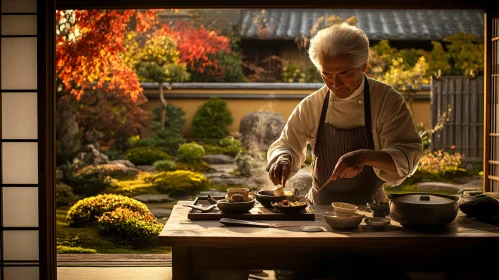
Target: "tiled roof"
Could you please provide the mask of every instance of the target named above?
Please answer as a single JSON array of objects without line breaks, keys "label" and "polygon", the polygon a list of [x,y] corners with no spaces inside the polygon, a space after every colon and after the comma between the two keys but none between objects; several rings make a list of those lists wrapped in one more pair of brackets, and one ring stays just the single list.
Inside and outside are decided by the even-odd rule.
[{"label": "tiled roof", "polygon": [[[267,9],[263,15],[261,9],[256,10],[241,10],[241,34],[243,38],[266,39],[293,39],[302,35],[309,36],[310,31],[318,18],[322,16],[326,19],[333,15],[339,16],[344,20],[352,16],[358,19],[357,27],[365,31],[370,40],[442,40],[447,36],[460,32],[476,34],[483,39],[483,11],[479,10],[379,10],[357,9],[313,9],[307,10],[285,9]],[[257,21],[262,23],[265,15],[268,26],[264,37],[259,36]]]}]

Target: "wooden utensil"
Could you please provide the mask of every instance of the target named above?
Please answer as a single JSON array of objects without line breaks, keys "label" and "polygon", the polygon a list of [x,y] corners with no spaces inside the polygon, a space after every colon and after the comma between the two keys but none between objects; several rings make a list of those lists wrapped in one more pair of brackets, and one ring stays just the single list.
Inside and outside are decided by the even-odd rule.
[{"label": "wooden utensil", "polygon": [[275,228],[290,227],[297,226],[295,225],[275,224],[271,224],[256,222],[249,221],[236,219],[226,218],[222,218],[221,217],[220,222],[221,223],[228,226],[241,226],[256,227],[271,228],[269,227]]},{"label": "wooden utensil", "polygon": [[319,191],[327,185],[332,181],[330,177],[326,182],[326,183],[321,186],[319,190]]},{"label": "wooden utensil", "polygon": [[194,205],[183,205],[183,206],[192,208],[196,210],[201,211],[203,213],[211,212],[211,211],[217,207],[216,203],[215,205],[210,205],[209,207],[205,207]]}]

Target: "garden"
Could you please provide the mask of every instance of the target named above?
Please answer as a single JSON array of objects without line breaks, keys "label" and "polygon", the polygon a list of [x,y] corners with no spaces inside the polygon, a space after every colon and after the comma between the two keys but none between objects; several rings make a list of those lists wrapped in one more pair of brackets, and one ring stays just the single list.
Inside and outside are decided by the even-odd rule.
[{"label": "garden", "polygon": [[[224,100],[214,97],[207,100],[198,108],[192,120],[185,119],[185,110],[168,103],[168,84],[175,82],[259,82],[260,66],[246,64],[239,48],[239,37],[232,29],[222,32],[197,20],[168,24],[159,22],[158,15],[162,10],[57,11],[57,186],[57,253],[169,253],[171,249],[157,247],[155,242],[176,201],[190,199],[200,194],[225,192],[228,187],[244,186],[254,190],[270,185],[265,173],[267,143],[261,138],[264,133],[252,128],[246,128],[246,133],[228,130],[234,119]],[[431,51],[410,49],[398,50],[389,46],[389,41],[381,41],[372,47],[368,75],[392,85],[400,90],[414,95],[421,85],[444,75],[465,75],[473,77],[483,74],[483,47],[473,35],[457,34],[448,38],[445,44],[435,42]],[[425,152],[416,174],[397,187],[386,186],[387,192],[416,192],[419,183],[432,181],[461,184],[473,179],[481,179],[481,164],[466,169],[462,162],[464,156],[451,150],[431,151],[431,135],[445,126],[449,112],[443,112],[438,124],[430,129],[419,124],[418,129],[424,141]],[[281,82],[320,82],[318,72],[281,59],[282,65]],[[147,101],[141,82],[153,82],[158,88],[161,105],[151,112],[143,108]],[[311,175],[305,175],[290,181],[291,187],[306,189],[310,187]],[[304,175],[310,173],[310,155],[303,164]],[[182,128],[189,121],[191,125],[190,135],[183,135]],[[274,134],[274,139],[280,134],[281,125]],[[146,137],[142,136],[145,130],[151,133]],[[224,165],[224,173],[216,168]]]}]

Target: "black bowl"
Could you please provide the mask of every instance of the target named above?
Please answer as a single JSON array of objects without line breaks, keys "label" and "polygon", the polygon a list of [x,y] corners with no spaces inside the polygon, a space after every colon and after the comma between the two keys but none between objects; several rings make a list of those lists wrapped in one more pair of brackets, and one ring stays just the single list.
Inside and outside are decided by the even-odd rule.
[{"label": "black bowl", "polygon": [[274,196],[273,194],[273,190],[263,190],[261,191],[256,191],[255,194],[256,200],[261,203],[264,207],[269,208],[273,208],[273,203],[276,202],[280,202],[283,200],[289,200],[291,196]]},{"label": "black bowl", "polygon": [[255,204],[255,200],[253,200],[246,202],[230,202],[224,199],[217,201],[217,206],[220,211],[224,213],[235,214],[239,214],[246,213],[253,208]]},{"label": "black bowl", "polygon": [[306,204],[298,206],[287,206],[289,207],[281,206],[277,206],[273,204],[272,203],[273,208],[280,212],[280,213],[289,214],[297,214],[301,212],[305,209],[307,208],[308,204]]}]

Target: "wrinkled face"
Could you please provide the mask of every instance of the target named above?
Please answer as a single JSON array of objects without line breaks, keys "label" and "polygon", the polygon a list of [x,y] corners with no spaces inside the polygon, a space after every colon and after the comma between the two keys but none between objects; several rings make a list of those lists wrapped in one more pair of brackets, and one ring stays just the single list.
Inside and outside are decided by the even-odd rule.
[{"label": "wrinkled face", "polygon": [[363,72],[367,70],[367,65],[360,67],[356,67],[352,66],[351,62],[344,57],[340,56],[337,56],[332,58],[324,57],[319,60],[322,67],[321,75],[323,80],[330,91],[331,90],[338,98],[346,98],[352,94],[361,84],[363,77]]}]

